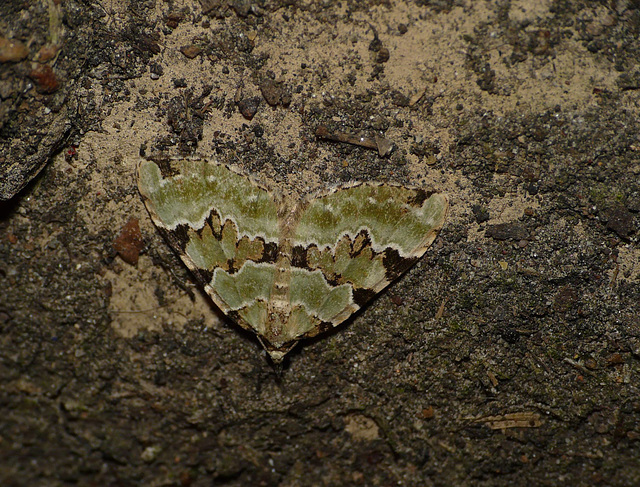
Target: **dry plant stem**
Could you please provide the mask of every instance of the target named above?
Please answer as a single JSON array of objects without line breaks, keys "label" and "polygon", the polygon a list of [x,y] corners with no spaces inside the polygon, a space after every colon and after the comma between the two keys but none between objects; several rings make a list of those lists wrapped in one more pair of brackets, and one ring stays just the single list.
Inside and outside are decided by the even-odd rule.
[{"label": "dry plant stem", "polygon": [[372,149],[378,150],[378,144],[373,138],[363,137],[338,132],[330,133],[326,126],[321,125],[316,128],[316,136],[328,140],[350,144]]}]

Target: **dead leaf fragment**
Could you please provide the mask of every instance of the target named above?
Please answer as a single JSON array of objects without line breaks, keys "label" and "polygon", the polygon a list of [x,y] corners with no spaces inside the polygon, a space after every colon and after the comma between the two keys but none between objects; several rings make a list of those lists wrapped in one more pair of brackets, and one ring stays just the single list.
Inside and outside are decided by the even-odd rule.
[{"label": "dead leaf fragment", "polygon": [[419,415],[421,419],[429,420],[434,418],[435,414],[435,412],[434,407],[430,405],[430,406],[423,408]]},{"label": "dead leaf fragment", "polygon": [[113,247],[123,260],[129,264],[135,266],[138,261],[140,253],[144,245],[139,226],[139,222],[137,218],[131,217],[123,227],[119,235],[115,240],[113,244]]},{"label": "dead leaf fragment", "polygon": [[43,63],[47,62],[56,57],[59,51],[60,47],[54,44],[48,44],[41,47],[36,56],[36,61]]},{"label": "dead leaf fragment", "polygon": [[59,85],[56,75],[52,68],[47,65],[40,65],[31,71],[28,76],[36,82],[36,89],[39,93],[50,94],[54,92],[58,89]]}]

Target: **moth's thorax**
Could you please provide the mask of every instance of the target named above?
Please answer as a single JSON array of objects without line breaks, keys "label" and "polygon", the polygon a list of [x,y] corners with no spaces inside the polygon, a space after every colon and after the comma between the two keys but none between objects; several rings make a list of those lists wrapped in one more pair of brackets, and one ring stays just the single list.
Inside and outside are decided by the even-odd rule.
[{"label": "moth's thorax", "polygon": [[282,309],[274,309],[271,305],[267,317],[267,331],[270,341],[280,342],[282,338],[283,332],[286,328],[289,318],[289,314],[288,310]]}]

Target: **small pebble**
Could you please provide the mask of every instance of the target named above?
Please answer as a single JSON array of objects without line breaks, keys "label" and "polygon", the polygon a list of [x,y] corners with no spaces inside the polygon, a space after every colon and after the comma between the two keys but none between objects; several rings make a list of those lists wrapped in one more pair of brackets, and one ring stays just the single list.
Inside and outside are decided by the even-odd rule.
[{"label": "small pebble", "polygon": [[197,46],[192,44],[193,45],[184,46],[180,48],[181,53],[186,57],[190,59],[192,59],[196,57],[202,52],[201,48]]},{"label": "small pebble", "polygon": [[16,40],[11,40],[4,37],[0,36],[0,63],[9,62],[16,62],[28,57],[29,51],[25,45],[21,42]]},{"label": "small pebble", "polygon": [[376,62],[380,64],[382,63],[386,63],[389,59],[390,55],[390,53],[388,49],[383,47],[378,52],[376,58]]},{"label": "small pebble", "polygon": [[253,97],[251,98],[247,98],[240,100],[237,104],[238,108],[240,112],[246,119],[251,120],[258,110],[261,101],[261,97]]}]

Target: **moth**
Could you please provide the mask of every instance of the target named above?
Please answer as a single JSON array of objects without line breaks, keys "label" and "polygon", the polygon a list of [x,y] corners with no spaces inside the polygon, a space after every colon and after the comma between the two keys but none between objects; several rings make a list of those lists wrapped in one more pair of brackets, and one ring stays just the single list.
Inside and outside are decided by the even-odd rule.
[{"label": "moth", "polygon": [[141,160],[138,166],[138,186],[150,216],[162,235],[178,254],[217,306],[240,326],[255,333],[275,364],[279,363],[299,340],[314,336],[340,324],[415,263],[431,244],[444,223],[448,208],[447,198],[443,194],[388,183],[366,182],[345,184],[307,197],[294,198],[273,192],[225,165],[205,159],[180,159],[163,162]]}]

